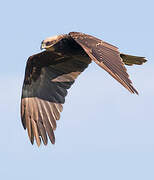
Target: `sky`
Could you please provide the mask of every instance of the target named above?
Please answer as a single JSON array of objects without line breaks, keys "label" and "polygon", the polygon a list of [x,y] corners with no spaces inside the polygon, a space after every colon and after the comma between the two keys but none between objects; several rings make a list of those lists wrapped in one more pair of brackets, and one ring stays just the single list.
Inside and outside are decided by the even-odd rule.
[{"label": "sky", "polygon": [[[154,174],[154,80],[154,27],[153,23],[154,11],[153,12],[154,2],[149,0],[144,1],[134,0],[124,1],[122,0],[110,1],[97,0],[93,1],[71,1],[67,0],[63,1],[38,0],[30,1],[21,1],[17,0],[11,1],[6,0],[1,2],[0,11],[0,18],[1,26],[0,30],[1,38],[0,48],[1,50],[0,83],[0,104],[1,118],[0,135],[1,139],[0,144],[0,177],[5,180],[16,179],[20,179],[24,180],[31,179],[78,180],[86,179],[91,180],[95,179],[116,180],[154,180]],[[58,126],[55,132],[56,138],[56,145],[51,145],[38,147],[30,144],[27,133],[23,128],[20,119],[20,99],[26,61],[30,55],[40,52],[40,44],[42,40],[49,36],[70,32],[71,31],[78,31],[93,35],[118,47],[121,52],[129,54],[143,56],[147,58],[148,62],[142,66],[137,66],[127,67],[131,79],[134,85],[139,91],[139,96],[131,94],[126,90],[103,70],[94,63],[89,66],[76,81],[72,88],[69,91],[60,120],[57,122]]]}]

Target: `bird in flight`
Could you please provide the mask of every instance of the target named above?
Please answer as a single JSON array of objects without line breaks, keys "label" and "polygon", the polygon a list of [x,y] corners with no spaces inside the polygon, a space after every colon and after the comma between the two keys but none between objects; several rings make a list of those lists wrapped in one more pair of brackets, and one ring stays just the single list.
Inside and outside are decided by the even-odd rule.
[{"label": "bird in flight", "polygon": [[66,34],[50,37],[42,41],[41,45],[41,49],[46,49],[40,53],[30,56],[27,61],[24,80],[22,91],[21,104],[21,118],[24,129],[27,129],[29,138],[32,144],[34,143],[34,138],[35,138],[37,145],[40,146],[42,140],[45,146],[48,142],[48,136],[52,144],[56,143],[55,142],[54,129],[55,131],[57,125],[56,121],[60,119],[60,112],[62,111],[65,98],[67,94],[67,90],[71,87],[77,77],[87,68],[89,64],[93,61],[107,72],[122,85],[129,91],[132,93],[138,94],[137,90],[134,88],[124,65],[142,65],[147,60],[143,57],[134,56],[120,53],[118,48],[93,36],[78,32],[71,32],[68,34]]}]

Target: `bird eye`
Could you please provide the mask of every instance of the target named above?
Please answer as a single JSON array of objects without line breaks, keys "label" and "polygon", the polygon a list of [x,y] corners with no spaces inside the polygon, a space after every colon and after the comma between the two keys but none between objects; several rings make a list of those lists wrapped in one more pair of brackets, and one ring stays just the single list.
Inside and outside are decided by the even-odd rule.
[{"label": "bird eye", "polygon": [[46,46],[49,46],[50,44],[49,40],[47,43],[46,41]]}]

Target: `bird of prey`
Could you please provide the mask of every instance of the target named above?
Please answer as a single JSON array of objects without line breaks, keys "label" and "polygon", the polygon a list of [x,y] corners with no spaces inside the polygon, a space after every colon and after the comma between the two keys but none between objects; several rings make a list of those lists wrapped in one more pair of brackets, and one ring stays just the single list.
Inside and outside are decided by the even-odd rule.
[{"label": "bird of prey", "polygon": [[37,145],[40,146],[42,140],[45,146],[48,142],[48,136],[52,144],[56,143],[55,142],[54,130],[56,129],[56,121],[60,119],[60,112],[62,111],[65,98],[67,94],[67,90],[71,87],[77,77],[87,68],[89,64],[93,61],[102,68],[106,71],[130,92],[138,94],[137,90],[134,88],[124,65],[140,65],[147,61],[144,57],[140,57],[123,54],[119,52],[118,48],[93,36],[78,32],[71,32],[68,34],[66,34],[50,37],[42,41],[41,49],[46,49],[40,53],[33,55],[28,58],[25,72],[25,76],[22,90],[21,105],[21,116],[22,122],[24,129],[27,129],[29,138],[32,144],[34,143],[34,138],[35,138]]}]

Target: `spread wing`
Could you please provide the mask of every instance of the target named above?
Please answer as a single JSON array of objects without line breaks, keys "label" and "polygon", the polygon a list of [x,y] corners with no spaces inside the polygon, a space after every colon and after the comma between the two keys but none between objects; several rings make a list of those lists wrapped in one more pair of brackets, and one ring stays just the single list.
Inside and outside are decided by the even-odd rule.
[{"label": "spread wing", "polygon": [[138,94],[137,90],[132,86],[132,83],[127,72],[123,62],[120,56],[120,51],[119,53],[118,48],[103,41],[92,36],[85,34],[77,32],[70,32],[69,35],[82,47],[92,60],[105,70],[114,78],[120,83],[127,89],[132,93],[134,93]]},{"label": "spread wing", "polygon": [[21,103],[21,117],[23,125],[26,130],[27,127],[28,134],[32,145],[35,137],[38,147],[40,144],[42,139],[44,144],[46,145],[48,141],[47,134],[53,145],[55,142],[54,130],[56,129],[56,122],[60,117],[60,113],[62,110],[62,105],[65,101],[65,97],[67,94],[67,89],[69,89],[74,82],[78,75],[87,67],[89,63],[84,61],[77,58],[77,59],[71,57],[67,57],[57,54],[53,52],[44,51],[44,52],[29,57],[26,67],[24,83],[23,84]]}]

